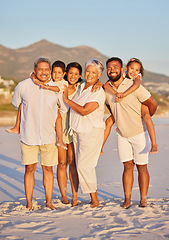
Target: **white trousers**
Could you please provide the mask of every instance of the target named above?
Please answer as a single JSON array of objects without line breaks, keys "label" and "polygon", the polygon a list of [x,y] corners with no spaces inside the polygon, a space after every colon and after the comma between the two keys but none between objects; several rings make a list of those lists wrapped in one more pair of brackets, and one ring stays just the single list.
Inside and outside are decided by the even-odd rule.
[{"label": "white trousers", "polygon": [[95,168],[98,162],[102,145],[103,144],[104,134],[104,129],[100,128],[95,128],[93,127],[92,131],[84,133],[79,133],[73,132],[73,140],[75,151],[75,155],[77,167],[77,170],[82,193],[91,193],[96,192],[97,188],[97,182]]}]

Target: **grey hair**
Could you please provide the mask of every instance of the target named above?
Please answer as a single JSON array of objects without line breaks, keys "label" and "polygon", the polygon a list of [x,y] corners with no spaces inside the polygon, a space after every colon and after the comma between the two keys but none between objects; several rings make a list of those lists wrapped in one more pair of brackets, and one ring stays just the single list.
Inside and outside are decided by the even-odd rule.
[{"label": "grey hair", "polygon": [[48,58],[44,57],[40,57],[36,59],[34,63],[34,70],[36,70],[38,63],[45,62],[49,64],[50,70],[51,68],[51,62]]},{"label": "grey hair", "polygon": [[103,65],[99,60],[95,59],[89,59],[85,64],[85,71],[87,67],[91,65],[94,65],[98,71],[100,75],[101,73],[102,75],[102,73],[104,69]]}]

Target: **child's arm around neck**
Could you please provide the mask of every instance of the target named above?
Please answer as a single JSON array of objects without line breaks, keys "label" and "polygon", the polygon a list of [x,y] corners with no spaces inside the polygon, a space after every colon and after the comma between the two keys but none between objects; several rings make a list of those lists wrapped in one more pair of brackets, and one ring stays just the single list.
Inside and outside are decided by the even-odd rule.
[{"label": "child's arm around neck", "polygon": [[109,79],[104,85],[104,89],[109,92],[115,95],[118,93],[109,83]]},{"label": "child's arm around neck", "polygon": [[138,74],[133,80],[133,85],[123,93],[123,97],[125,97],[130,94],[132,93],[140,87],[141,81],[141,74]]},{"label": "child's arm around neck", "polygon": [[56,92],[60,92],[60,88],[57,86],[52,86],[46,85],[39,81],[34,74],[33,72],[30,77],[31,77],[31,78],[34,82],[34,83],[40,87],[40,88],[50,90]]}]

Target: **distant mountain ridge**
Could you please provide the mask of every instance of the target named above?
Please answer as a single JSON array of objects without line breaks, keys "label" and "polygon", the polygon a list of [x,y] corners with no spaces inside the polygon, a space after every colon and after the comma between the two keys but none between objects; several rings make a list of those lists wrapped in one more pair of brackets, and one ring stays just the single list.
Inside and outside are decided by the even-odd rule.
[{"label": "distant mountain ridge", "polygon": [[[80,63],[84,69],[85,62],[89,59],[94,58],[99,60],[105,65],[106,61],[108,57],[102,54],[97,50],[93,48],[86,46],[79,46],[72,48],[67,48],[57,44],[52,43],[46,40],[42,40],[26,47],[16,49],[11,49],[0,45],[0,75],[6,78],[15,79],[16,81],[20,81],[28,77],[33,68],[33,64],[36,58],[42,56],[47,57],[53,62],[57,60],[61,60],[65,62],[65,64],[76,61]],[[165,82],[169,83],[169,77],[165,76],[165,75],[153,73],[145,70],[145,74],[142,82],[156,82],[160,83]],[[106,71],[105,70],[101,78],[101,82],[105,82],[107,79]]]}]

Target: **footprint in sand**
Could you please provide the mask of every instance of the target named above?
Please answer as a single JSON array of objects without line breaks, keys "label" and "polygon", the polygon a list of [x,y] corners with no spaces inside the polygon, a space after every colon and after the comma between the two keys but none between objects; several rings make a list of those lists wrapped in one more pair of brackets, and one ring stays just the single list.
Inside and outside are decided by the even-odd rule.
[{"label": "footprint in sand", "polygon": [[124,221],[122,218],[116,217],[115,216],[114,221],[119,224],[123,224],[126,225],[127,223],[127,221]]},{"label": "footprint in sand", "polygon": [[106,215],[103,213],[97,213],[92,215],[94,216],[92,217],[99,218],[106,218]]},{"label": "footprint in sand", "polygon": [[110,216],[116,216],[120,213],[116,212],[112,212],[111,211]]},{"label": "footprint in sand", "polygon": [[45,221],[43,222],[27,222],[19,224],[16,224],[14,227],[18,229],[36,229],[40,227],[45,226],[48,224],[54,223],[51,221]]}]

